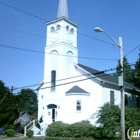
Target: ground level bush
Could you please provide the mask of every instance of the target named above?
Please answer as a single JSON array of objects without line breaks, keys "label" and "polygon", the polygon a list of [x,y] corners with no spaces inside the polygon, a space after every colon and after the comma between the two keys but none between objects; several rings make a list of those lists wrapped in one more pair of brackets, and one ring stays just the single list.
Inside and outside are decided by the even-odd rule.
[{"label": "ground level bush", "polygon": [[66,124],[62,122],[55,122],[51,124],[46,131],[46,135],[52,137],[66,137],[66,138],[70,137],[73,138],[71,137],[76,138],[90,138],[95,136],[94,131],[95,133],[94,129],[95,129],[91,124],[84,122],[80,122],[69,125],[70,124]]},{"label": "ground level bush", "polygon": [[66,133],[69,133],[65,131],[68,129],[69,125],[62,122],[55,122],[50,125],[49,126],[47,130],[46,129],[46,134],[47,136],[56,137],[65,137],[65,135],[69,135],[68,136],[70,135]]},{"label": "ground level bush", "polygon": [[7,129],[6,132],[7,137],[14,137],[16,133],[17,132],[13,129]]},{"label": "ground level bush", "polygon": [[26,135],[31,138],[33,137],[34,131],[32,130],[27,130]]}]

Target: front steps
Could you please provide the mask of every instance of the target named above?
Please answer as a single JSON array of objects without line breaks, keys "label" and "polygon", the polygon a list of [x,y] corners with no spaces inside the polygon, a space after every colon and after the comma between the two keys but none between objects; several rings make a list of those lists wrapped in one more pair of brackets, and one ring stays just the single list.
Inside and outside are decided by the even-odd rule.
[{"label": "front steps", "polygon": [[38,128],[35,124],[35,120],[32,121],[27,125],[24,127],[24,136],[26,136],[27,129],[28,130],[33,130],[34,132],[34,136],[45,136],[46,134],[45,135],[46,131],[46,130],[48,126],[48,125],[43,123],[43,122],[39,124],[40,126],[40,128]]}]

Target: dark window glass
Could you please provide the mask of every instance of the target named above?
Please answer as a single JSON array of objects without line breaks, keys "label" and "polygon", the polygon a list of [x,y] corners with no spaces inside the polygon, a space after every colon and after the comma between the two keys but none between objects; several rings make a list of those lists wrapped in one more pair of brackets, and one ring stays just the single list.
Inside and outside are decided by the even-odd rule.
[{"label": "dark window glass", "polygon": [[53,104],[50,104],[46,106],[48,107],[46,108],[50,109],[57,108],[57,105]]},{"label": "dark window glass", "polygon": [[110,104],[114,105],[114,91],[110,91]]},{"label": "dark window glass", "polygon": [[125,93],[125,106],[128,106],[128,97]]},{"label": "dark window glass", "polygon": [[76,109],[77,111],[81,111],[81,101],[79,101],[81,100],[77,101],[76,105]]},{"label": "dark window glass", "polygon": [[55,90],[56,78],[56,71],[54,70],[52,71],[51,72],[51,91],[54,91]]}]

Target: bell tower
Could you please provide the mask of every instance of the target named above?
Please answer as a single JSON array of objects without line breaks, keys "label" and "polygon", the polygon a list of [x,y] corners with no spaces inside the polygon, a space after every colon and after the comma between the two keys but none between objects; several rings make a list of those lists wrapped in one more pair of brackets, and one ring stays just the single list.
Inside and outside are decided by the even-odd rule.
[{"label": "bell tower", "polygon": [[58,9],[57,19],[51,21],[46,23],[47,27],[46,43],[45,52],[44,72],[44,82],[48,82],[48,81],[50,78],[51,71],[55,70],[56,72],[56,76],[57,80],[65,78],[72,74],[70,74],[70,72],[72,69],[74,63],[77,64],[78,62],[78,58],[77,39],[77,26],[75,23],[68,19],[68,15],[67,0],[59,0],[59,4]]}]

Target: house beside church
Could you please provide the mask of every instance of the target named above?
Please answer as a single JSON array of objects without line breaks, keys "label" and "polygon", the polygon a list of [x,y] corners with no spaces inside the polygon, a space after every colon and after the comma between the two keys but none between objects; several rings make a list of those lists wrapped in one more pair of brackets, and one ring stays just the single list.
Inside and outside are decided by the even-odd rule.
[{"label": "house beside church", "polygon": [[[42,126],[57,121],[61,121],[67,123],[73,123],[78,122],[84,120],[89,120],[92,124],[96,121],[90,119],[91,115],[97,111],[99,107],[100,107],[105,103],[109,102],[113,104],[117,104],[120,105],[120,88],[118,85],[118,78],[113,76],[78,63],[77,33],[78,25],[69,19],[68,16],[67,0],[59,0],[58,14],[56,19],[46,23],[47,28],[46,43],[45,49],[44,72],[44,77],[42,81],[36,88],[38,91],[38,121],[41,117],[42,122]],[[135,88],[135,87],[127,83],[124,83],[125,95],[125,103],[129,106],[139,107],[139,98],[135,95],[139,93]]]}]

